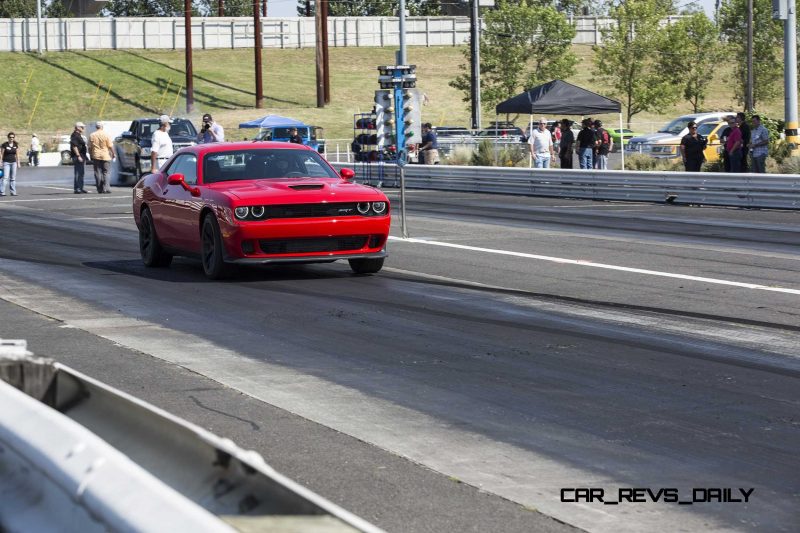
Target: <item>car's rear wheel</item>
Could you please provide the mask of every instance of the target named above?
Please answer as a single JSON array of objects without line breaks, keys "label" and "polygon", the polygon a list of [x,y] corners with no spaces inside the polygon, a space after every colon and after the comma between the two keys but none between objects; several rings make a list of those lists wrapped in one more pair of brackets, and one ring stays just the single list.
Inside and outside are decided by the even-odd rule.
[{"label": "car's rear wheel", "polygon": [[202,263],[205,275],[210,279],[215,280],[222,279],[228,276],[230,272],[230,265],[225,263],[224,258],[223,245],[219,225],[216,219],[213,215],[209,214],[204,218],[201,233],[201,239],[202,243],[201,256]]},{"label": "car's rear wheel", "polygon": [[384,263],[384,258],[363,258],[359,259],[350,259],[349,264],[352,270],[357,274],[371,274],[379,272],[382,268]]},{"label": "car's rear wheel", "polygon": [[149,209],[145,209],[142,213],[140,222],[139,235],[139,243],[141,256],[144,264],[148,267],[168,267],[171,263],[173,256],[164,251],[158,239],[153,220],[152,215]]}]

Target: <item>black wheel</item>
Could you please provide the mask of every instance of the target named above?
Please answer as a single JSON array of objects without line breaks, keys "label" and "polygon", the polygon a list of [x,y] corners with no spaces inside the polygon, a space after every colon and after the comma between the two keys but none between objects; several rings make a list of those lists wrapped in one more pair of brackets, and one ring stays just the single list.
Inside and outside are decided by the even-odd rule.
[{"label": "black wheel", "polygon": [[144,264],[148,267],[168,267],[173,259],[172,255],[165,252],[162,247],[158,239],[153,221],[152,215],[148,208],[142,212],[139,233],[139,239],[140,253]]},{"label": "black wheel", "polygon": [[382,268],[384,263],[384,258],[363,258],[359,259],[350,259],[349,264],[352,270],[357,274],[371,274],[379,272]]},{"label": "black wheel", "polygon": [[225,264],[222,240],[218,223],[216,219],[213,215],[207,215],[204,219],[201,231],[201,241],[202,245],[201,256],[202,263],[205,275],[210,279],[215,280],[222,279],[228,276],[230,272],[230,265]]}]

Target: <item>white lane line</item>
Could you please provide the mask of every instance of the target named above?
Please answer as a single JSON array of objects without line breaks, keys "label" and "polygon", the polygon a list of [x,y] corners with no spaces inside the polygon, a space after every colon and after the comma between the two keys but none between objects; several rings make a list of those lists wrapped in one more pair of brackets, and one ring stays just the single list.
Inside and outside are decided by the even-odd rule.
[{"label": "white lane line", "polygon": [[758,284],[695,276],[613,265],[593,262],[591,261],[562,258],[502,250],[463,245],[431,240],[416,239],[412,238],[404,239],[400,237],[389,236],[389,239],[394,241],[429,245],[480,252],[553,262],[563,264],[569,264],[579,266],[597,268],[664,277],[694,281],[752,289],[800,295],[800,289],[795,289],[780,287],[774,287]]},{"label": "white lane line", "polygon": [[49,186],[45,186],[41,185],[43,186],[37,186],[40,188],[51,189],[56,190],[71,191],[74,190],[70,187],[61,187]]},{"label": "white lane line", "polygon": [[6,203],[38,202],[55,201],[81,201],[101,199],[106,199],[104,198],[112,199],[119,198],[119,196],[112,196],[108,197],[99,195],[96,193],[90,193],[86,195],[68,196],[62,196],[55,198],[18,199],[0,201],[0,205]]}]

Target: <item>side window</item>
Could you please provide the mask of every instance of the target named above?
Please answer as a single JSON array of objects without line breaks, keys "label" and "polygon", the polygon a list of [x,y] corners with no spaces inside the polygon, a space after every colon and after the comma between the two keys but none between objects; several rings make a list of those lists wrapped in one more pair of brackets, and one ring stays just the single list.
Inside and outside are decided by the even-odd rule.
[{"label": "side window", "polygon": [[183,154],[176,158],[167,170],[167,176],[179,173],[184,175],[186,184],[195,185],[197,182],[197,160],[195,154]]}]

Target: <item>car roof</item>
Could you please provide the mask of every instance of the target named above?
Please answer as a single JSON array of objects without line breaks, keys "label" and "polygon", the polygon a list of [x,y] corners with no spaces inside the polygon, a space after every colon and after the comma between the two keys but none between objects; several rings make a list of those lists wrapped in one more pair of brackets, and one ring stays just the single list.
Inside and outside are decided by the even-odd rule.
[{"label": "car roof", "polygon": [[199,155],[204,155],[210,153],[245,150],[250,149],[272,149],[295,150],[302,150],[316,152],[315,150],[304,145],[283,142],[265,141],[242,141],[238,142],[232,142],[210,143],[200,144],[185,148],[184,150],[193,152]]}]

